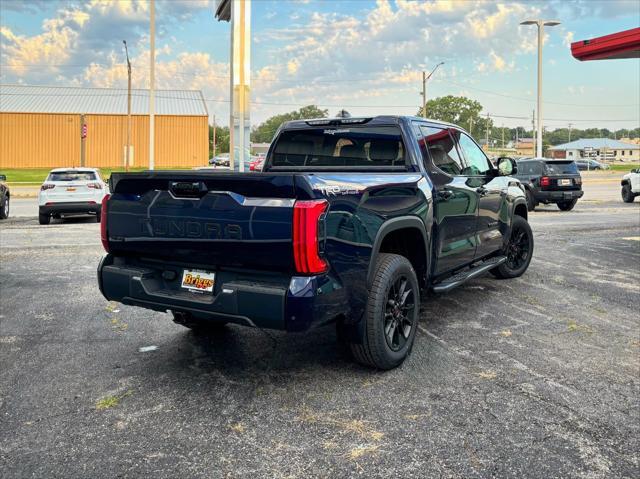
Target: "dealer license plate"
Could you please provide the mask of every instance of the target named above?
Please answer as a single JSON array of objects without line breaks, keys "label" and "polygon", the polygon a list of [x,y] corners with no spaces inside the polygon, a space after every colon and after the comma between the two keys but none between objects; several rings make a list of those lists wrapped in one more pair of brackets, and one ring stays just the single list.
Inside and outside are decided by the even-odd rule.
[{"label": "dealer license plate", "polygon": [[215,284],[215,272],[210,272],[198,270],[184,270],[183,274],[181,287],[190,291],[203,293],[208,292],[212,292]]},{"label": "dealer license plate", "polygon": [[571,186],[572,182],[571,179],[561,179],[560,181],[560,185],[563,186]]}]

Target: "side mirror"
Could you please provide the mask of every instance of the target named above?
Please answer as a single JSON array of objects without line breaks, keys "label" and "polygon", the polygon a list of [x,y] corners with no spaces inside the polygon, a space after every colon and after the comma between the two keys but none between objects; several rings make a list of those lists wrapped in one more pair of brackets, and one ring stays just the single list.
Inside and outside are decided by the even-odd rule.
[{"label": "side mirror", "polygon": [[0,181],[6,181],[6,175],[0,175]]},{"label": "side mirror", "polygon": [[507,157],[500,157],[497,161],[497,165],[498,171],[500,176],[508,176],[517,174],[517,165],[515,161],[511,158]]}]

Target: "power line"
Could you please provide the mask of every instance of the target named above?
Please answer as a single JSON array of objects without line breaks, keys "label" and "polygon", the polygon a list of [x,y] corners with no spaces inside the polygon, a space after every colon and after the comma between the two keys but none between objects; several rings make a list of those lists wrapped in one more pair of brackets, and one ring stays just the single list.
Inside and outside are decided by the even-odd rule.
[{"label": "power line", "polygon": [[[384,80],[384,77],[370,78],[358,78],[321,80],[316,78],[302,79],[295,80],[278,78],[274,79],[252,76],[250,81],[255,82],[287,83],[294,85],[325,84],[367,82],[373,82],[377,80]],[[435,77],[434,81],[453,85],[462,88],[466,88],[487,94],[531,103],[535,103],[535,99],[502,93],[477,87],[467,84],[455,82],[450,78],[470,78],[474,76],[459,77],[461,76]],[[579,104],[546,100],[542,103],[564,106],[587,107],[599,107],[638,108],[640,104],[636,103],[628,104]],[[18,68],[27,67],[56,67],[87,68],[92,65],[110,67],[115,65],[107,64],[94,63],[89,65],[55,64],[0,64],[3,67],[14,67]],[[171,72],[172,75],[191,78],[199,76],[199,73]],[[205,73],[201,75],[211,78],[224,79],[229,79],[230,75],[212,75]],[[137,69],[148,69],[148,67],[137,67]]]},{"label": "power line", "polygon": [[[314,101],[293,103],[254,101],[250,104],[257,105],[284,106],[301,107],[311,105],[322,107],[349,108],[390,108],[394,109],[407,108],[418,108],[418,105],[390,105],[340,104],[319,103]],[[128,95],[124,92],[120,93],[113,93],[91,94],[85,93],[63,94],[33,93],[4,93],[0,91],[0,97],[5,96],[20,96],[75,97],[120,97]],[[618,119],[606,119],[602,118],[590,119],[545,118],[545,121],[578,122],[629,122],[640,121],[640,118]],[[160,98],[173,99],[185,101],[203,101],[214,103],[230,103],[230,100],[224,99],[202,98],[192,98],[170,95],[156,94],[156,98]],[[525,116],[506,115],[489,113],[490,117],[509,119],[529,120],[529,117]],[[148,98],[147,94],[132,92],[131,95],[137,97]]]}]

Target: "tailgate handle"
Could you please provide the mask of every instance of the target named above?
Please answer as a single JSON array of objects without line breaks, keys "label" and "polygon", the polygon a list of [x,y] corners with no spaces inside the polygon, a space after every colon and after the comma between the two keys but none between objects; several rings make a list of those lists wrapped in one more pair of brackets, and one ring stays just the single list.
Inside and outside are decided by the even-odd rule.
[{"label": "tailgate handle", "polygon": [[171,181],[169,187],[170,194],[176,198],[184,198],[199,199],[208,193],[208,187],[201,181],[197,182],[181,181]]}]

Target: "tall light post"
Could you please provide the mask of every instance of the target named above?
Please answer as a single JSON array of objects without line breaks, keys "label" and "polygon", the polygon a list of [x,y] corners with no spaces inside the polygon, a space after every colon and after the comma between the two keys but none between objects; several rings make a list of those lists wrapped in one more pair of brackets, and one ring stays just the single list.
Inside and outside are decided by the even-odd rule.
[{"label": "tall light post", "polygon": [[537,25],[538,41],[538,59],[537,82],[537,141],[536,156],[541,157],[543,153],[542,148],[542,50],[543,44],[544,26],[555,26],[561,23],[558,21],[537,20],[527,20],[520,23],[522,25]]},{"label": "tall light post", "polygon": [[132,128],[131,123],[131,65],[128,53],[127,42],[123,40],[125,51],[127,64],[128,80],[127,110],[127,134],[125,156],[125,171],[128,171],[130,163],[130,156],[131,132]]},{"label": "tall light post", "polygon": [[444,64],[444,62],[440,62],[431,71],[427,77],[425,70],[422,73],[422,90],[421,94],[423,98],[423,117],[427,119],[426,106],[427,99],[426,92],[426,85],[428,81],[438,68],[440,66]]},{"label": "tall light post", "polygon": [[149,169],[153,170],[155,166],[155,0],[150,0],[150,81],[149,104]]}]

